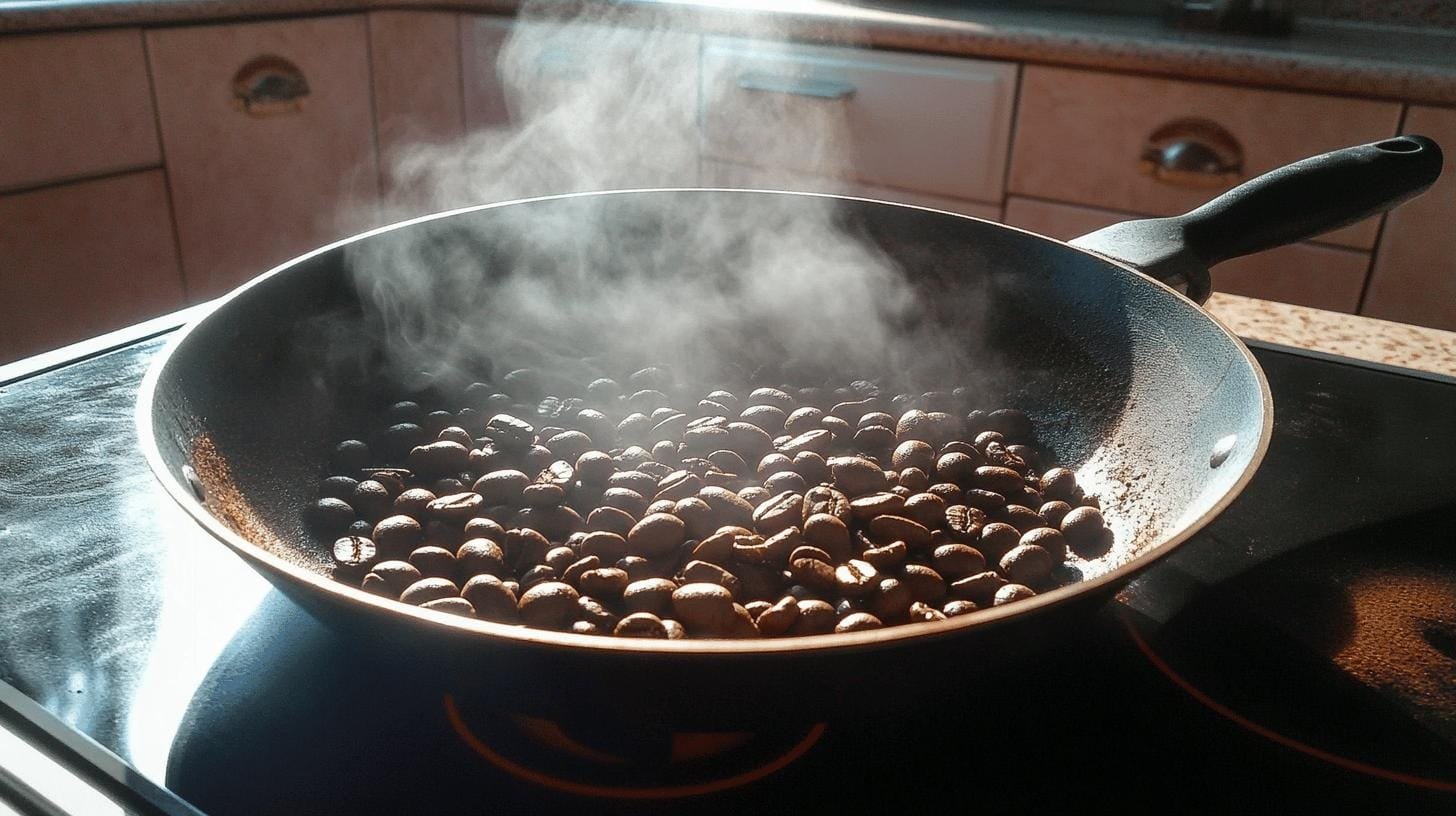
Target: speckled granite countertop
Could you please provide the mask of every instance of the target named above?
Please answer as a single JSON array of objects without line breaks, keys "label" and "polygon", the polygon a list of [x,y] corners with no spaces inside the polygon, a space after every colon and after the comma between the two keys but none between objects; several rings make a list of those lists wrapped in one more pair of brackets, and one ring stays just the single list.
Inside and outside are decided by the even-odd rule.
[{"label": "speckled granite countertop", "polygon": [[1240,337],[1456,377],[1456,333],[1216,292],[1205,306]]},{"label": "speckled granite countertop", "polygon": [[[857,3],[828,0],[620,0],[612,5],[648,16],[671,14],[706,32],[780,36],[794,39],[1106,69],[1456,106],[1456,32],[1314,20],[1301,20],[1290,38],[1266,38],[1173,30],[1154,17],[1092,13],[941,0],[869,0]],[[0,0],[0,34],[107,26],[174,24],[393,8],[440,8],[502,14],[514,13],[518,0]],[[534,0],[563,8],[591,4],[576,0]]]}]

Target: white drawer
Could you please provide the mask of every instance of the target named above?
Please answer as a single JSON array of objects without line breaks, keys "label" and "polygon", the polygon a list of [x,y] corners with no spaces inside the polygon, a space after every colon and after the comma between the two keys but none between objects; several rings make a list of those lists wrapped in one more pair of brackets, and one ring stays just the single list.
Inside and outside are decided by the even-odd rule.
[{"label": "white drawer", "polygon": [[704,157],[756,166],[777,168],[960,199],[1000,202],[1018,70],[1013,64],[932,56],[718,38],[705,41],[702,77]]}]

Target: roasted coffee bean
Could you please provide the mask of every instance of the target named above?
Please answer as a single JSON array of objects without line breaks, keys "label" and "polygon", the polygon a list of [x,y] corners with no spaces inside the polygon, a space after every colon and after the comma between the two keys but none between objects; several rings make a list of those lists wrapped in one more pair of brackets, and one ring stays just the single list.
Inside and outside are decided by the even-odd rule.
[{"label": "roasted coffee bean", "polygon": [[661,577],[661,571],[654,566],[654,562],[640,556],[626,556],[617,560],[614,565],[628,574],[629,578],[634,581],[655,577]]},{"label": "roasted coffee bean", "polygon": [[631,529],[626,538],[630,551],[650,558],[674,552],[686,539],[687,533],[686,526],[682,520],[667,513],[653,513],[646,516]]},{"label": "roasted coffee bean", "polygon": [[510,371],[503,375],[499,381],[501,390],[517,401],[521,402],[530,403],[538,401],[545,396],[545,384],[540,372],[529,368],[523,368]]},{"label": "roasted coffee bean", "polygon": [[530,483],[530,479],[525,473],[518,470],[504,469],[486,473],[476,480],[472,487],[473,491],[481,496],[487,506],[504,505],[518,505],[522,503],[522,493]]},{"label": "roasted coffee bean", "polygon": [[736,575],[717,565],[708,562],[697,560],[691,560],[681,570],[682,583],[714,583],[727,589],[732,596],[737,597],[741,588],[741,583]]},{"label": "roasted coffee bean", "polygon": [[610,532],[625,537],[636,522],[630,514],[625,511],[612,507],[603,506],[592,510],[585,520],[587,532]]},{"label": "roasted coffee bean", "polygon": [[835,568],[830,564],[816,557],[790,557],[789,572],[795,582],[801,585],[818,590],[832,590],[839,586]]},{"label": "roasted coffee bean", "polygon": [[828,553],[835,563],[848,559],[851,554],[851,538],[848,526],[837,517],[826,513],[814,513],[804,521],[802,531],[805,542],[821,549]]},{"label": "roasted coffee bean", "polygon": [[587,620],[575,620],[570,626],[568,631],[574,634],[584,635],[601,636],[610,634],[611,629],[605,629],[597,623]]},{"label": "roasted coffee bean", "polygon": [[895,445],[895,436],[892,428],[879,425],[872,425],[855,430],[853,440],[856,448],[862,451],[877,453],[889,449]]},{"label": "roasted coffee bean", "polygon": [[1054,468],[1042,474],[1040,480],[1040,485],[1043,493],[1050,500],[1074,501],[1079,496],[1080,492],[1074,471],[1064,468]]},{"label": "roasted coffee bean", "polygon": [[374,575],[383,581],[391,593],[390,597],[397,598],[406,588],[424,577],[415,566],[403,560],[392,560],[375,563],[369,574]]},{"label": "roasted coffee bean", "polygon": [[755,404],[743,410],[739,418],[742,422],[750,424],[758,428],[767,434],[777,434],[782,432],[787,418],[786,412],[781,408],[773,405]]},{"label": "roasted coffee bean", "polygon": [[768,387],[762,387],[753,390],[748,396],[749,403],[768,405],[774,405],[785,411],[793,410],[797,403],[793,396],[780,389]]},{"label": "roasted coffee bean", "polygon": [[867,413],[878,410],[880,401],[876,398],[869,398],[841,401],[830,408],[829,415],[839,418],[848,422],[854,422]]},{"label": "roasted coffee bean", "polygon": [[465,521],[484,509],[484,500],[479,494],[472,492],[463,492],[450,495],[441,496],[426,505],[426,512],[429,517],[450,523],[463,525]]},{"label": "roasted coffee bean", "polygon": [[784,596],[771,605],[755,618],[755,622],[760,633],[766,637],[779,637],[789,632],[800,619],[799,602],[793,596]]},{"label": "roasted coffee bean", "polygon": [[964,504],[986,512],[993,512],[999,510],[1007,505],[1007,498],[1001,494],[977,488],[964,491]]},{"label": "roasted coffee bean", "polygon": [[593,554],[588,554],[570,564],[560,571],[561,580],[579,588],[581,576],[586,572],[600,568],[602,564],[601,558]]},{"label": "roasted coffee bean", "polygon": [[380,520],[375,526],[371,537],[382,555],[386,557],[404,557],[423,541],[424,533],[423,528],[417,520],[407,515],[393,515]]},{"label": "roasted coffee bean", "polygon": [[725,526],[720,528],[712,534],[701,539],[692,550],[692,558],[722,565],[726,564],[733,556],[735,545],[761,543],[764,537],[755,535],[745,528],[734,526]]},{"label": "roasted coffee bean", "polygon": [[756,461],[772,449],[772,436],[757,424],[744,421],[728,422],[724,427],[728,432],[728,447],[748,462]]},{"label": "roasted coffee bean", "polygon": [[428,441],[429,434],[418,424],[411,422],[400,422],[390,426],[381,433],[375,446],[387,459],[396,460],[403,458],[415,447]]},{"label": "roasted coffee bean", "polygon": [[870,519],[867,524],[867,529],[872,540],[881,546],[897,541],[903,543],[912,549],[924,549],[930,542],[930,532],[928,528],[909,518],[897,515],[885,514]]},{"label": "roasted coffee bean", "polygon": [[518,601],[513,592],[498,577],[487,574],[478,574],[468,580],[460,592],[461,596],[472,605],[478,617],[485,620],[503,623],[514,623],[519,620]]},{"label": "roasted coffee bean", "polygon": [[825,634],[832,631],[838,619],[834,607],[825,601],[814,599],[801,600],[797,601],[798,615],[787,634],[791,636]]},{"label": "roasted coffee bean", "polygon": [[959,599],[949,601],[943,605],[941,611],[948,618],[964,615],[975,611],[980,607],[974,602],[969,600]]},{"label": "roasted coffee bean", "polygon": [[1032,597],[1038,594],[1031,588],[1022,584],[1010,583],[999,588],[996,592],[993,599],[993,605],[998,606]]},{"label": "roasted coffee bean", "polygon": [[882,572],[898,566],[906,560],[908,553],[908,547],[904,541],[897,540],[883,546],[868,548],[860,555],[861,559],[869,563]]},{"label": "roasted coffee bean", "polygon": [[449,550],[435,545],[425,545],[417,548],[411,552],[408,559],[410,563],[416,567],[424,577],[453,579],[457,571],[457,563],[455,555]]},{"label": "roasted coffee bean", "polygon": [[996,591],[1008,583],[1001,575],[994,571],[989,570],[958,579],[951,583],[949,591],[953,597],[972,601],[983,608],[992,605]]},{"label": "roasted coffee bean", "polygon": [[571,507],[559,506],[527,507],[517,512],[511,519],[512,526],[526,527],[538,531],[547,538],[557,540],[564,540],[572,534],[583,529],[584,521]]},{"label": "roasted coffee bean", "polygon": [[580,552],[585,556],[595,556],[607,563],[611,563],[629,554],[640,553],[633,545],[629,543],[629,538],[610,531],[594,531],[587,533],[581,541]]},{"label": "roasted coffee bean", "polygon": [[864,457],[852,456],[831,457],[828,461],[831,477],[838,489],[851,497],[880,492],[888,488],[884,471],[874,462]]},{"label": "roasted coffee bean", "polygon": [[518,582],[523,589],[527,589],[544,582],[557,580],[559,576],[555,569],[545,564],[536,564],[523,572]]},{"label": "roasted coffee bean", "polygon": [[794,454],[792,461],[793,470],[803,478],[808,484],[819,484],[830,480],[828,464],[823,455],[812,451],[800,451]]},{"label": "roasted coffee bean", "polygon": [[617,622],[612,634],[622,637],[668,639],[669,631],[663,620],[656,615],[645,611],[639,611],[628,615]]},{"label": "roasted coffee bean", "polygon": [[1004,445],[1007,439],[997,431],[988,430],[977,434],[974,440],[974,445],[979,449],[984,450],[989,444],[996,443]]},{"label": "roasted coffee bean", "polygon": [[321,498],[310,507],[308,519],[311,528],[322,537],[335,537],[345,532],[356,519],[355,509],[348,502],[335,498]]},{"label": "roasted coffee bean", "polygon": [[736,612],[732,594],[724,587],[716,583],[698,582],[685,584],[673,592],[671,597],[675,620],[680,621],[689,631],[710,636],[726,633],[734,623]]},{"label": "roasted coffee bean", "polygon": [[883,621],[892,621],[901,619],[906,615],[913,600],[913,593],[905,584],[893,577],[887,577],[880,580],[868,600],[870,611]]},{"label": "roasted coffee bean", "polygon": [[742,497],[723,487],[707,486],[698,492],[698,497],[708,504],[714,514],[714,519],[718,526],[736,526],[747,527],[752,524],[752,515],[755,505],[749,502]]},{"label": "roasted coffee bean", "polygon": [[1067,546],[1065,538],[1057,529],[1049,527],[1042,527],[1025,532],[1020,539],[1019,545],[1036,545],[1047,551],[1051,557],[1054,564],[1062,562],[1066,558]]},{"label": "roasted coffee bean", "polygon": [[641,496],[655,496],[658,482],[660,477],[655,477],[641,470],[632,470],[615,472],[608,480],[608,494],[612,489],[627,488]]},{"label": "roasted coffee bean", "polygon": [[659,500],[665,499],[675,501],[695,495],[703,485],[699,476],[685,470],[678,470],[670,473],[657,483],[655,497]]},{"label": "roasted coffee bean", "polygon": [[358,480],[347,476],[330,476],[321,481],[319,489],[320,498],[328,498],[337,499],[349,502],[358,486]]},{"label": "roasted coffee bean", "polygon": [[466,522],[463,532],[466,539],[475,538],[488,538],[498,543],[505,541],[505,529],[498,523],[488,518],[473,518]]},{"label": "roasted coffee bean", "polygon": [[992,522],[982,527],[976,546],[989,562],[998,562],[1001,556],[1019,543],[1021,533],[1010,525],[999,522]]},{"label": "roasted coffee bean", "polygon": [[572,430],[566,430],[555,434],[546,440],[544,444],[559,459],[575,462],[581,455],[593,449],[595,443],[588,435],[580,431]]},{"label": "roasted coffee bean", "polygon": [[804,496],[798,493],[785,491],[762,503],[753,511],[752,518],[756,530],[765,535],[771,535],[789,527],[797,525],[802,519]]},{"label": "roasted coffee bean", "polygon": [[358,483],[348,500],[358,516],[368,520],[377,520],[388,514],[392,506],[393,498],[388,489],[379,481],[371,479],[366,479]]},{"label": "roasted coffee bean", "polygon": [[578,611],[577,601],[580,596],[577,590],[568,584],[558,581],[548,580],[525,589],[520,597],[518,608],[521,621],[529,626],[548,629],[563,629],[569,627]]},{"label": "roasted coffee bean", "polygon": [[622,592],[622,604],[629,612],[649,612],[660,616],[670,614],[672,610],[672,594],[679,586],[672,581],[662,578],[650,578],[630,582]]},{"label": "roasted coffee bean", "polygon": [[807,489],[808,485],[803,476],[796,472],[790,470],[775,473],[764,481],[764,488],[774,495],[786,493],[797,493],[801,494]]},{"label": "roasted coffee bean", "polygon": [[1059,528],[1066,515],[1072,510],[1071,506],[1066,501],[1054,500],[1043,503],[1038,510],[1038,514],[1044,518],[1049,526]]},{"label": "roasted coffee bean", "polygon": [[[744,551],[740,551],[739,545],[735,543],[734,550],[735,556],[748,563],[761,563],[770,564],[780,569],[787,566],[790,554],[805,543],[799,527],[789,527],[766,538],[761,545],[761,557],[759,547],[750,547]],[[753,552],[753,557],[744,557],[744,552]]]},{"label": "roasted coffee bean", "polygon": [[404,589],[400,596],[402,602],[414,605],[419,605],[432,600],[459,596],[459,587],[448,579],[439,577],[424,577]]},{"label": "roasted coffee bean", "polygon": [[1001,556],[999,563],[1000,570],[1012,583],[1032,586],[1042,586],[1046,584],[1055,565],[1051,555],[1043,548],[1034,544],[1019,544]]},{"label": "roasted coffee bean", "polygon": [[558,573],[562,573],[579,559],[578,552],[569,546],[554,546],[546,553],[543,562],[555,569]]},{"label": "roasted coffee bean", "polygon": [[797,435],[820,427],[820,420],[824,418],[825,414],[821,409],[810,406],[806,406],[795,409],[787,416],[784,427],[786,433]]},{"label": "roasted coffee bean", "polygon": [[966,454],[957,452],[942,454],[937,460],[935,466],[935,474],[942,481],[951,482],[964,486],[968,486],[977,478],[977,474],[980,469],[975,460]]},{"label": "roasted coffee bean", "polygon": [[583,572],[579,579],[579,586],[582,592],[597,598],[610,599],[619,598],[630,582],[629,577],[625,571],[614,567],[604,567]]},{"label": "roasted coffee bean", "polygon": [[759,486],[748,486],[740,490],[737,495],[750,505],[751,507],[755,507],[768,499],[773,495],[766,489]]},{"label": "roasted coffee bean", "polygon": [[985,425],[988,429],[998,432],[1008,439],[1015,442],[1023,442],[1028,441],[1032,438],[1033,430],[1031,421],[1023,412],[1015,409],[1004,408],[992,411],[986,416]]},{"label": "roasted coffee bean", "polygon": [[369,447],[364,441],[351,439],[342,441],[335,446],[330,455],[331,468],[337,472],[353,474],[368,466],[372,455]]},{"label": "roasted coffee bean", "polygon": [[336,570],[340,572],[357,576],[366,572],[378,561],[379,555],[376,545],[369,537],[352,535],[339,538],[332,545],[332,554]]},{"label": "roasted coffee bean", "polygon": [[891,492],[880,492],[863,495],[850,501],[850,509],[852,517],[863,522],[880,516],[897,514],[903,511],[905,498]]},{"label": "roasted coffee bean", "polygon": [[986,560],[983,554],[975,548],[961,543],[951,543],[938,546],[932,554],[932,563],[936,570],[947,579],[954,580],[986,570]]},{"label": "roasted coffee bean", "polygon": [[668,499],[654,501],[648,505],[646,515],[659,514],[673,514],[677,503],[672,500]]},{"label": "roasted coffee bean", "polygon": [[566,498],[565,491],[558,484],[544,483],[534,483],[523,488],[522,499],[526,505],[533,507],[551,507],[561,504]]},{"label": "roasted coffee bean", "polygon": [[927,473],[934,469],[936,460],[935,449],[927,442],[915,440],[908,440],[899,444],[895,449],[891,458],[891,466],[897,470],[903,470],[909,468],[916,468]]},{"label": "roasted coffee bean", "polygon": [[985,466],[974,469],[974,483],[976,488],[993,492],[1005,496],[1021,493],[1025,483],[1020,473],[1012,469],[998,466]]},{"label": "roasted coffee bean", "polygon": [[433,492],[422,488],[412,488],[401,493],[393,502],[392,511],[397,514],[407,515],[423,522],[430,518],[429,506],[437,497]]},{"label": "roasted coffee bean", "polygon": [[475,617],[476,613],[474,607],[466,600],[460,597],[445,597],[423,602],[419,606],[426,609],[464,617]]},{"label": "roasted coffee bean", "polygon": [[642,494],[633,489],[622,487],[611,487],[604,491],[601,499],[603,506],[619,509],[631,515],[634,519],[644,515],[649,502]]},{"label": "roasted coffee bean", "polygon": [[470,449],[466,445],[453,441],[439,441],[414,447],[407,457],[406,464],[414,473],[422,478],[431,479],[463,471],[469,466]]},{"label": "roasted coffee bean", "polygon": [[878,582],[880,577],[878,571],[869,563],[859,559],[852,559],[835,568],[834,572],[837,586],[841,594],[850,598],[858,598],[863,597],[871,593]]},{"label": "roasted coffee bean", "polygon": [[939,497],[949,506],[953,506],[964,503],[963,498],[965,492],[956,483],[944,482],[938,482],[931,485],[923,491]]},{"label": "roasted coffee bean", "polygon": [[1091,507],[1079,507],[1069,511],[1063,518],[1060,527],[1068,547],[1081,554],[1094,548],[1099,544],[1105,525],[1104,518],[1098,509]]},{"label": "roasted coffee bean", "polygon": [[838,621],[834,628],[834,632],[848,632],[861,631],[880,628],[884,625],[879,618],[872,614],[865,612],[855,612]]},{"label": "roasted coffee bean", "polygon": [[598,599],[582,593],[577,600],[577,619],[591,622],[601,629],[603,633],[611,632],[619,619],[618,615],[612,611]]},{"label": "roasted coffee bean", "polygon": [[1025,533],[1038,528],[1048,527],[1046,520],[1029,507],[1013,504],[1009,504],[1001,511],[1000,520],[1010,524],[1020,532]]},{"label": "roasted coffee bean", "polygon": [[711,452],[707,458],[712,465],[721,472],[732,475],[742,475],[748,472],[747,466],[742,456],[731,450],[724,449]]},{"label": "roasted coffee bean", "polygon": [[502,413],[492,416],[487,422],[484,429],[486,437],[505,450],[523,450],[531,446],[535,439],[535,430],[532,425],[509,414]]},{"label": "roasted coffee bean", "polygon": [[933,568],[920,564],[912,563],[902,566],[900,573],[900,580],[909,590],[914,600],[929,603],[938,603],[947,593],[947,585],[941,574]]},{"label": "roasted coffee bean", "polygon": [[933,622],[946,620],[947,616],[942,612],[934,607],[918,601],[911,604],[907,613],[907,616],[910,622]]},{"label": "roasted coffee bean", "polygon": [[508,562],[517,565],[534,565],[543,563],[545,555],[551,548],[549,540],[536,529],[528,527],[516,527],[507,530],[503,547]]}]

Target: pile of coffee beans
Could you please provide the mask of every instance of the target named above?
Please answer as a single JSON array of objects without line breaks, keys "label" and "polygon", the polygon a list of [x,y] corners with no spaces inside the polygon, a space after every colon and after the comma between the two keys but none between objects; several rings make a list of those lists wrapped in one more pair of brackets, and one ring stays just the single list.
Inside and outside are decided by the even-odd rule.
[{"label": "pile of coffee beans", "polygon": [[966,410],[971,391],[886,394],[873,382],[857,381],[841,387],[759,387],[736,392],[685,388],[667,367],[652,365],[619,380],[596,378],[573,397],[552,396],[539,372],[523,368],[466,389],[454,410],[430,410],[413,400],[388,406],[377,435],[339,442],[306,521],[331,546],[336,577],[372,593],[425,608],[503,623],[590,634],[653,638],[743,638],[809,635],[940,620],[1033,596],[1055,586],[1068,550],[1088,556],[1105,551],[1112,540],[1095,497],[1083,493],[1070,469],[1043,468],[1031,422],[1019,410]]}]

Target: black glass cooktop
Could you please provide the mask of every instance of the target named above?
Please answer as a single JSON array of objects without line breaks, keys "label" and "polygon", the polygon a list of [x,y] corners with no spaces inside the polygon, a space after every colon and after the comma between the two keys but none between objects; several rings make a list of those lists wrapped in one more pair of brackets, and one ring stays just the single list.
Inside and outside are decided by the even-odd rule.
[{"label": "black glass cooktop", "polygon": [[132,415],[137,386],[161,336],[0,386],[0,675],[0,710],[9,725],[128,796],[137,812],[232,814],[392,814],[651,811],[822,812],[835,803],[856,812],[1090,811],[1456,813],[1456,381],[1256,346],[1274,392],[1276,430],[1266,463],[1244,495],[1207,530],[1129,587],[1080,633],[951,699],[920,699],[911,678],[883,692],[906,700],[894,718],[865,717],[852,710],[826,722],[785,723],[771,732],[671,733],[653,723],[551,722],[520,717],[446,688],[398,661],[327,631],[195,527],[155,484],[137,448]]}]

